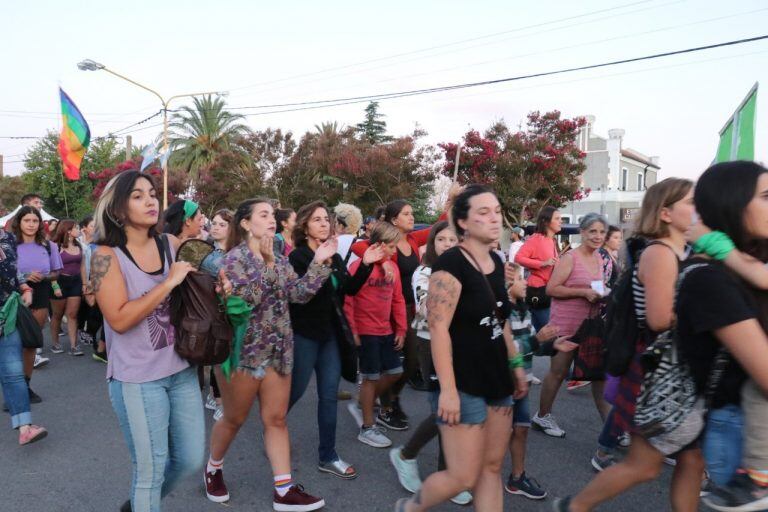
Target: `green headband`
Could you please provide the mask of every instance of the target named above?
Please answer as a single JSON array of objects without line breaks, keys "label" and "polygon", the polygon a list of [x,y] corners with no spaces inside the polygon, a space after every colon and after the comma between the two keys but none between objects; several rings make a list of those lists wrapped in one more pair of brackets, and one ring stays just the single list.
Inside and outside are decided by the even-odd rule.
[{"label": "green headband", "polygon": [[193,217],[199,208],[198,204],[192,201],[185,200],[183,205],[184,215],[184,221],[185,221]]}]

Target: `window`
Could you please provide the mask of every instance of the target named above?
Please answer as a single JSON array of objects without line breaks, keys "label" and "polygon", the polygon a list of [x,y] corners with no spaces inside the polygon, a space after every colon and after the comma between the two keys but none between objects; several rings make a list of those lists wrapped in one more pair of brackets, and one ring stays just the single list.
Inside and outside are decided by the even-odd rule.
[{"label": "window", "polygon": [[637,190],[639,191],[643,191],[645,187],[644,184],[644,176],[642,172],[637,173]]},{"label": "window", "polygon": [[625,191],[627,190],[628,184],[628,169],[626,168],[622,168],[621,185],[620,190]]}]

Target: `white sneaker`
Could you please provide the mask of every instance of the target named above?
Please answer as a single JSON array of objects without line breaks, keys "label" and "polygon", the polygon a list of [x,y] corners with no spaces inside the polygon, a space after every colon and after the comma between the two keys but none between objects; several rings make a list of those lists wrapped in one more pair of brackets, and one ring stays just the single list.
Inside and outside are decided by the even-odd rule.
[{"label": "white sneaker", "polygon": [[472,502],[473,498],[472,494],[468,491],[463,491],[449,500],[458,505],[468,505]]},{"label": "white sneaker", "polygon": [[541,385],[541,380],[531,373],[527,374],[527,380],[530,384],[535,385]]},{"label": "white sneaker", "polygon": [[213,420],[215,421],[219,421],[223,416],[223,409],[220,407],[216,409],[213,415]]},{"label": "white sneaker", "polygon": [[361,428],[363,424],[363,416],[362,411],[358,403],[355,401],[348,404],[347,408],[349,412],[352,416],[356,423],[358,428]]},{"label": "white sneaker", "polygon": [[209,410],[215,411],[219,408],[218,404],[213,396],[209,394],[205,403],[205,408]]},{"label": "white sneaker", "polygon": [[390,460],[396,471],[399,482],[409,492],[414,493],[420,489],[422,482],[419,473],[418,465],[416,460],[406,460],[401,457],[403,447],[401,446],[390,450],[389,454]]},{"label": "white sneaker", "polygon": [[560,428],[553,416],[549,413],[543,417],[539,417],[538,411],[532,419],[532,428],[540,430],[552,437],[563,438],[566,436],[566,432]]},{"label": "white sneaker", "polygon": [[620,447],[626,448],[630,446],[631,442],[631,438],[629,434],[625,433],[621,435],[620,435],[618,439],[618,443]]},{"label": "white sneaker", "polygon": [[36,350],[36,354],[41,355],[43,353],[43,349],[41,348],[37,348]]},{"label": "white sneaker", "polygon": [[392,441],[386,436],[385,436],[381,427],[375,425],[368,428],[361,428],[360,432],[357,438],[360,442],[376,448],[385,448],[392,445]]},{"label": "white sneaker", "polygon": [[43,357],[36,353],[33,368],[38,368],[47,365],[51,359]]}]

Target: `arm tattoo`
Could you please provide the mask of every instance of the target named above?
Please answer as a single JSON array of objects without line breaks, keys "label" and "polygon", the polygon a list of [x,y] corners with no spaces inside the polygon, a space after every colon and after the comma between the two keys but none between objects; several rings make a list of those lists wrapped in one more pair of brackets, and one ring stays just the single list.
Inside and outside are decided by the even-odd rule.
[{"label": "arm tattoo", "polygon": [[441,272],[436,273],[431,276],[429,286],[427,300],[427,318],[430,325],[437,322],[450,322],[455,309],[459,293],[458,283],[456,279],[446,272]]},{"label": "arm tattoo", "polygon": [[94,254],[92,258],[91,263],[91,286],[94,293],[98,292],[101,286],[102,281],[109,269],[111,264],[111,255]]}]

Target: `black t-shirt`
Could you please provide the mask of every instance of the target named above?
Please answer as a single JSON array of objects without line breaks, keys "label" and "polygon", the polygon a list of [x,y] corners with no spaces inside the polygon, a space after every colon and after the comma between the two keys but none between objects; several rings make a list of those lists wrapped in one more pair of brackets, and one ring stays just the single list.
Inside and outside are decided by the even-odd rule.
[{"label": "black t-shirt", "polygon": [[[713,363],[722,346],[712,331],[746,320],[756,318],[757,310],[747,288],[728,272],[722,263],[692,257],[684,266],[705,262],[705,266],[694,269],[685,277],[678,296],[676,308],[681,355],[688,361],[699,392],[703,396],[710,380]],[[728,362],[719,384],[712,398],[711,408],[719,408],[731,404],[740,405],[740,390],[746,378],[746,374],[738,363],[729,355]]]},{"label": "black t-shirt", "polygon": [[405,256],[398,247],[397,252],[397,263],[400,274],[403,294],[406,304],[411,305],[415,303],[414,293],[412,287],[412,278],[415,271],[419,265],[419,258],[417,253],[413,249],[410,256]]},{"label": "black t-shirt", "polygon": [[461,291],[449,330],[452,344],[454,373],[458,390],[473,395],[491,399],[499,399],[511,396],[514,390],[508,364],[508,354],[503,335],[503,323],[509,316],[511,306],[505,290],[503,264],[499,256],[491,251],[490,254],[495,264],[494,272],[487,274],[503,319],[497,318],[495,307],[481,273],[470,262],[457,246],[443,253],[432,267],[432,275],[440,271],[448,272],[461,283]]}]

